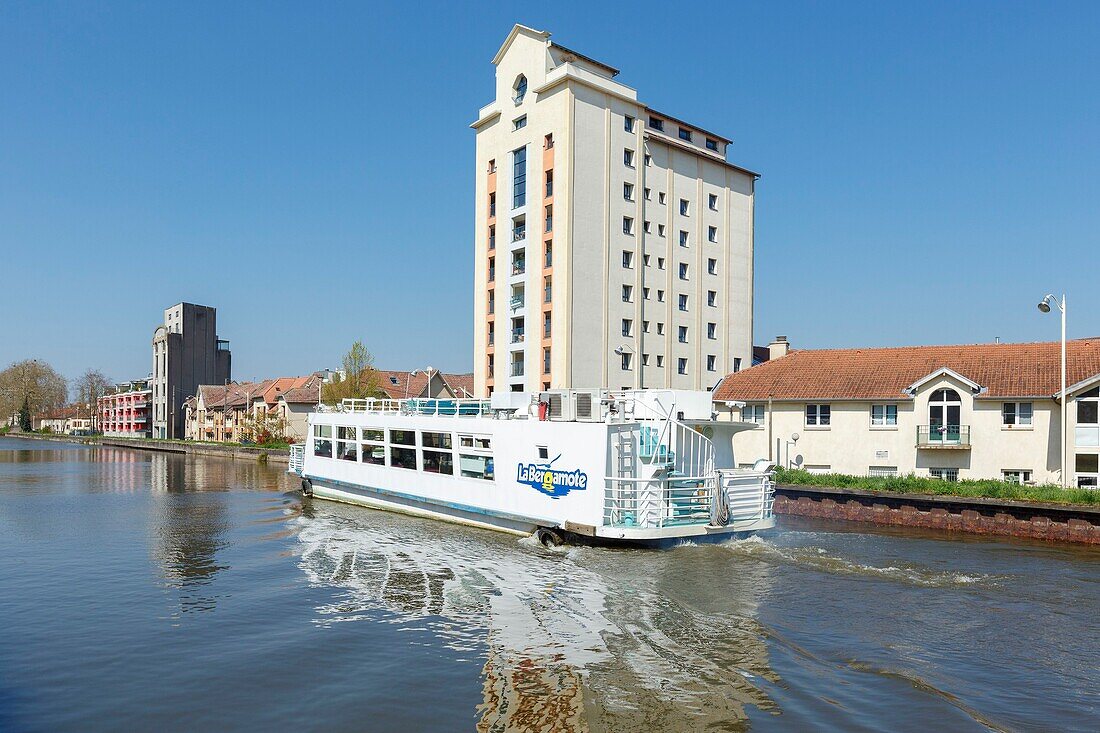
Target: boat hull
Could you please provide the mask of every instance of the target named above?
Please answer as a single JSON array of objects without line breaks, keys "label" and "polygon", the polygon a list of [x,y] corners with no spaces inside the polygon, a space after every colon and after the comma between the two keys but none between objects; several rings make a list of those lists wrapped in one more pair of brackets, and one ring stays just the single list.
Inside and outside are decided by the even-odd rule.
[{"label": "boat hull", "polygon": [[443,503],[392,490],[351,484],[318,477],[307,477],[310,494],[315,498],[438,520],[527,537],[542,529],[552,529],[568,543],[606,546],[665,547],[691,542],[716,542],[748,536],[775,527],[775,516],[749,520],[739,520],[723,526],[693,524],[662,528],[592,527],[581,529],[549,525],[536,519],[450,503]]}]

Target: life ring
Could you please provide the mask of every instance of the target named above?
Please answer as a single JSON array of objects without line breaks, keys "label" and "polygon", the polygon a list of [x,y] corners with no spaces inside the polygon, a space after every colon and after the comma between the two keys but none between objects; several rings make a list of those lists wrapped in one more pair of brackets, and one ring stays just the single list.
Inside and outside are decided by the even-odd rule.
[{"label": "life ring", "polygon": [[313,489],[311,480],[307,478],[303,478],[301,481],[301,486],[302,494],[307,497],[313,495]]},{"label": "life ring", "polygon": [[549,528],[543,528],[539,527],[536,531],[535,535],[537,540],[545,547],[557,547],[562,546],[565,542],[564,538],[555,529]]}]

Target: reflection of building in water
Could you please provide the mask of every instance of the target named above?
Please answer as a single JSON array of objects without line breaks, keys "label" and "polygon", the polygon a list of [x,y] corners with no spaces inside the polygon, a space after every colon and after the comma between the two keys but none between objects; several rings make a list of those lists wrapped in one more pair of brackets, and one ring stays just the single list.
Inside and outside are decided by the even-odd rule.
[{"label": "reflection of building in water", "polygon": [[[767,591],[769,565],[741,561],[722,547],[685,548],[663,553],[616,552],[578,548],[561,556],[507,537],[354,507],[314,505],[304,510],[298,537],[304,546],[300,565],[313,583],[344,589],[340,599],[318,608],[318,623],[376,619],[380,610],[429,630],[445,645],[457,650],[487,650],[478,730],[586,731],[590,729],[680,729],[747,719],[744,706],[772,707],[766,695],[752,683],[752,677],[775,678],[768,667],[764,638],[754,616],[758,594]],[[719,561],[713,576],[699,574],[693,552]]]},{"label": "reflection of building in water", "polygon": [[162,572],[166,585],[177,590],[181,612],[213,609],[218,597],[207,588],[217,573],[228,566],[217,563],[217,553],[228,545],[228,494],[196,491],[188,485],[187,470],[203,465],[204,461],[189,461],[184,455],[153,453],[151,457],[152,499],[152,556]]}]

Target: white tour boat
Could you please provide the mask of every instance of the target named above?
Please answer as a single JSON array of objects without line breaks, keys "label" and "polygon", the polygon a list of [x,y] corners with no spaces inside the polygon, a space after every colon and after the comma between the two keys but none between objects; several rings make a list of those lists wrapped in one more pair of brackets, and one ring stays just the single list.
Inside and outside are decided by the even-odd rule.
[{"label": "white tour boat", "polygon": [[291,447],[290,471],[302,477],[302,491],[315,497],[418,515],[521,534],[536,533],[542,542],[556,545],[566,540],[653,544],[689,538],[712,538],[746,534],[773,527],[771,465],[762,461],[750,469],[738,468],[733,453],[733,433],[752,428],[752,424],[716,420],[709,393],[672,390],[562,390],[538,393],[498,393],[488,400],[443,399],[345,400],[336,408],[321,407],[309,416],[307,442]]}]

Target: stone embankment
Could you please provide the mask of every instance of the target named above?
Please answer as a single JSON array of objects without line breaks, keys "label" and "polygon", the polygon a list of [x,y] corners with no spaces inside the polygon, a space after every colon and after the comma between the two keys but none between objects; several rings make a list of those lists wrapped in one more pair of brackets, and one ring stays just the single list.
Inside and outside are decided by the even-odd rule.
[{"label": "stone embankment", "polygon": [[802,516],[900,526],[928,528],[967,533],[997,535],[1100,545],[1100,507],[962,497],[952,497],[805,486],[779,485],[776,489],[774,507],[775,514]]},{"label": "stone embankment", "polygon": [[285,449],[277,449],[209,443],[145,439],[114,438],[101,436],[86,437],[53,435],[33,433],[11,433],[8,437],[14,437],[128,448],[134,449],[185,454],[216,456],[253,460],[264,460],[275,463],[289,464],[289,451]]}]

